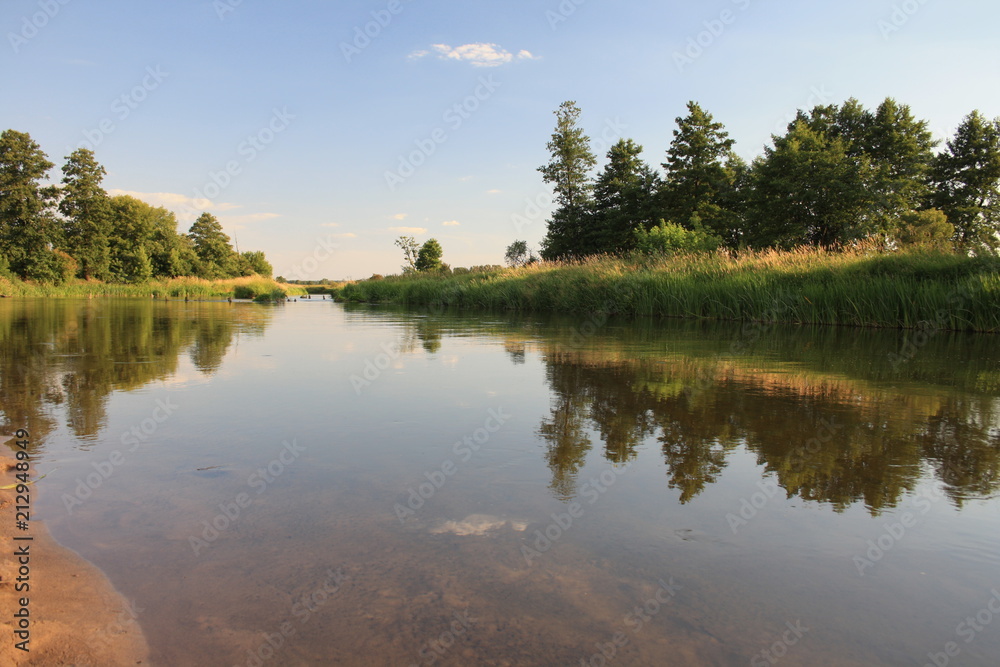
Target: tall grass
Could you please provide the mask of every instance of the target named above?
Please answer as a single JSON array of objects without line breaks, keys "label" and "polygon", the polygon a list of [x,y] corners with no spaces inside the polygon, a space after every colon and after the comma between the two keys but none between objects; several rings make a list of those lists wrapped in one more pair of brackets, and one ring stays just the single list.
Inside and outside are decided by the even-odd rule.
[{"label": "tall grass", "polygon": [[805,248],[789,251],[696,254],[671,257],[598,257],[571,263],[546,263],[488,273],[461,275],[403,275],[345,285],[340,296],[352,301],[433,304],[471,308],[552,311],[718,319],[779,321],[818,324],[909,328],[928,325],[943,329],[1000,332],[1000,260],[994,257],[971,257],[936,251],[881,253],[864,249],[836,252]]},{"label": "tall grass", "polygon": [[205,299],[210,298],[254,298],[262,294],[273,295],[304,294],[305,290],[300,287],[277,282],[272,279],[259,276],[248,276],[239,278],[211,281],[197,278],[185,277],[135,284],[119,284],[94,281],[80,281],[58,286],[32,283],[8,278],[0,277],[0,294],[21,297],[140,297]]}]

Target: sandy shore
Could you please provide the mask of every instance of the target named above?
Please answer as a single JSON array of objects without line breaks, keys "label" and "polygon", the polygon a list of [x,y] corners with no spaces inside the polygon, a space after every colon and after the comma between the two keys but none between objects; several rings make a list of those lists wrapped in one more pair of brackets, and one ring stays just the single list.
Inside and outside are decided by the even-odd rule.
[{"label": "sandy shore", "polygon": [[[42,666],[68,665],[85,666],[149,665],[147,643],[138,622],[141,613],[117,592],[101,572],[73,551],[62,547],[51,538],[42,522],[31,521],[29,530],[22,533],[15,528],[16,489],[0,489],[0,535],[4,536],[0,567],[0,664]],[[27,653],[15,647],[22,640],[15,636],[15,615],[21,608],[21,598],[29,599],[30,641]],[[16,484],[13,453],[5,447],[0,454],[0,487]],[[16,592],[15,588],[21,565],[15,551],[29,544],[29,591]],[[19,536],[32,536],[32,541],[14,541],[15,533]],[[30,488],[33,495],[38,492],[34,483]]]}]

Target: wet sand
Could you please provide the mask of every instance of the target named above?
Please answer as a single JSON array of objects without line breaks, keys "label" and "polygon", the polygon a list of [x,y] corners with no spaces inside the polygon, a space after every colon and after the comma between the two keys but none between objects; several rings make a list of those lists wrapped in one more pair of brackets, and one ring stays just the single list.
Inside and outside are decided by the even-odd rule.
[{"label": "wet sand", "polygon": [[[29,530],[22,534],[32,536],[32,541],[14,541],[16,489],[0,489],[0,532],[3,536],[3,552],[0,563],[0,664],[42,666],[68,665],[89,666],[116,666],[148,664],[148,645],[137,620],[141,612],[120,595],[100,571],[74,552],[59,545],[50,535],[42,522],[32,520]],[[22,606],[18,602],[25,596],[29,600],[30,639],[27,653],[14,646],[22,640],[15,637],[14,616]],[[23,545],[29,545],[29,591],[16,592],[19,563],[15,551]],[[0,453],[1,487],[15,483],[14,458],[8,450]],[[36,494],[39,488],[32,483],[31,494]]]}]

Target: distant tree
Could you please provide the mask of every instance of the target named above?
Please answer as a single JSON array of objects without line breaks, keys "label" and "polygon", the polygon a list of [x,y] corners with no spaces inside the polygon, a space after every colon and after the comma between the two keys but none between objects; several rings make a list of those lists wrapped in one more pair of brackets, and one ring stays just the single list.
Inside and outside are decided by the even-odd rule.
[{"label": "distant tree", "polygon": [[[531,250],[526,241],[516,240],[507,247],[505,254],[505,261],[509,267],[517,267],[526,265],[537,261],[532,250]],[[468,269],[463,272],[467,273]],[[454,272],[458,272],[457,268]]]},{"label": "distant tree", "polygon": [[946,149],[935,158],[932,180],[937,189],[932,202],[947,215],[948,221],[955,226],[955,240],[960,246],[971,249],[987,249],[995,251],[1000,247],[1000,148],[1000,119],[991,121],[975,111],[965,118],[957,130],[955,137],[947,142]]},{"label": "distant tree", "polygon": [[20,278],[60,283],[64,276],[64,261],[52,250],[60,241],[59,228],[53,209],[57,194],[55,187],[42,187],[41,182],[53,166],[39,146],[27,133],[7,130],[0,134],[0,252],[5,256],[10,270]]},{"label": "distant tree", "polygon": [[110,276],[110,251],[109,240],[111,229],[111,215],[109,198],[101,184],[106,171],[95,159],[92,150],[80,148],[70,154],[62,170],[64,175],[59,210],[65,218],[63,225],[63,236],[66,249],[79,265],[79,277],[86,279],[108,280]]},{"label": "distant tree", "polygon": [[[273,268],[262,251],[245,251],[239,254],[238,260],[239,272],[242,276],[258,275],[266,277],[271,277],[273,273]],[[326,284],[323,280],[318,284]]]},{"label": "distant tree", "polygon": [[557,207],[548,223],[548,231],[542,243],[541,256],[546,259],[584,255],[594,251],[592,230],[588,227],[591,221],[593,183],[588,172],[596,165],[596,159],[591,151],[589,138],[578,125],[580,110],[573,101],[565,101],[555,113],[557,118],[556,129],[547,145],[551,158],[548,164],[537,169],[542,173],[544,182],[551,184],[555,193]]},{"label": "distant tree", "polygon": [[419,246],[413,236],[401,236],[395,241],[395,245],[403,251],[405,264],[401,267],[404,273],[412,272],[416,270],[416,263],[419,250]]},{"label": "distant tree", "polygon": [[437,240],[432,238],[427,241],[420,247],[415,264],[416,271],[429,271],[442,268],[442,264],[441,260],[443,253],[442,248]]},{"label": "distant tree", "polygon": [[222,227],[217,218],[211,214],[206,212],[199,216],[190,229],[188,235],[194,245],[195,251],[200,261],[200,276],[204,278],[213,279],[232,277],[236,271],[236,254],[230,243],[230,238],[223,232]]},{"label": "distant tree", "polygon": [[656,173],[640,158],[643,147],[630,139],[621,139],[607,153],[608,163],[596,179],[594,194],[596,244],[599,251],[610,252],[629,250],[634,247],[633,229],[637,226],[651,229],[657,218],[656,194],[660,186]]},{"label": "distant tree", "polygon": [[735,142],[730,138],[723,124],[715,121],[711,114],[705,111],[694,101],[687,104],[688,116],[676,118],[677,126],[663,166],[665,173],[662,189],[663,203],[662,215],[689,229],[693,228],[692,220],[696,218],[704,228],[721,237],[736,238],[737,217],[730,207],[740,164],[732,149]]}]

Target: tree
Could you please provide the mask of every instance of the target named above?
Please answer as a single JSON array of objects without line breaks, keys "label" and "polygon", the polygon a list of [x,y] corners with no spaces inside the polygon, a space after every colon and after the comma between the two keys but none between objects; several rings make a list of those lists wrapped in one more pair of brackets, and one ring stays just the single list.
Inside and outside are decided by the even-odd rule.
[{"label": "tree", "polygon": [[[801,214],[805,207],[812,207],[814,227],[802,237],[826,237],[841,242],[872,235],[897,236],[904,216],[925,207],[930,190],[928,180],[935,143],[925,121],[916,120],[909,107],[887,97],[873,114],[852,97],[842,105],[816,106],[810,112],[799,111],[782,141],[775,139],[775,149],[786,150],[785,158],[790,157],[796,143],[803,151],[796,156],[799,166],[797,178],[783,183],[764,183],[759,178],[766,173],[755,168],[754,188],[761,187],[765,192],[753,192],[750,197],[756,200],[751,236],[759,242],[762,230],[776,227],[766,219],[770,213],[759,206],[770,197],[778,196],[779,216],[797,206]],[[833,223],[838,197],[843,211],[854,218]],[[788,174],[774,170],[771,174],[780,179]],[[765,161],[777,157],[766,150]],[[795,242],[794,235],[779,243]],[[812,169],[809,161],[812,157],[817,160]],[[783,187],[787,196],[779,195]]]},{"label": "tree", "polygon": [[443,251],[437,239],[431,238],[420,247],[414,268],[418,271],[429,271],[442,268],[442,264],[441,260]]},{"label": "tree", "polygon": [[934,161],[932,180],[937,189],[932,201],[946,214],[950,223],[955,226],[955,242],[968,249],[985,248],[995,251],[1000,247],[1000,148],[1000,119],[989,121],[975,110],[963,120],[953,139],[948,141],[946,148]]},{"label": "tree", "polygon": [[756,160],[752,168],[750,200],[748,204],[747,239],[752,245],[790,247],[803,244],[809,244],[827,247],[866,236],[871,232],[869,199],[865,187],[872,170],[870,159],[864,154],[853,158],[849,153],[852,144],[845,138],[819,129],[809,119],[800,117],[790,125],[788,133],[782,137],[773,137],[774,146],[765,148],[764,156]]},{"label": "tree", "polygon": [[633,230],[637,225],[649,230],[656,222],[656,193],[660,186],[659,179],[653,170],[639,157],[643,150],[642,146],[629,139],[621,139],[607,153],[608,163],[596,180],[594,194],[595,221],[597,229],[597,247],[606,252],[630,250],[634,247]]},{"label": "tree", "polygon": [[955,227],[949,223],[945,214],[936,208],[917,212],[911,212],[903,215],[896,236],[898,241],[905,245],[939,249],[951,249],[955,231]]},{"label": "tree", "polygon": [[595,249],[586,244],[591,237],[589,226],[591,210],[593,184],[588,173],[596,164],[596,159],[590,149],[590,140],[578,126],[580,110],[573,101],[565,101],[555,113],[557,118],[556,129],[547,145],[551,158],[548,164],[537,169],[542,173],[544,182],[551,184],[555,193],[557,207],[548,223],[548,232],[542,243],[542,256],[546,259],[584,255]]},{"label": "tree", "polygon": [[403,273],[409,273],[415,271],[419,247],[413,236],[400,236],[395,242],[396,246],[403,250],[405,263],[402,268]]},{"label": "tree", "polygon": [[63,278],[63,261],[53,251],[59,240],[59,229],[52,209],[57,195],[55,188],[41,186],[41,181],[53,166],[39,146],[27,133],[7,130],[0,134],[0,253],[5,256],[11,271],[22,279],[32,279],[47,282],[61,282]]},{"label": "tree", "polygon": [[694,101],[687,104],[688,116],[676,119],[677,126],[663,166],[665,174],[662,190],[663,213],[666,217],[690,229],[696,227],[691,221],[696,219],[708,230],[718,235],[735,241],[737,224],[736,217],[730,206],[740,163],[731,150],[735,142],[729,137],[722,123],[717,122]]},{"label": "tree", "polygon": [[213,279],[232,277],[236,271],[236,254],[230,243],[230,238],[223,232],[222,227],[217,218],[211,214],[206,212],[199,216],[190,229],[188,235],[194,245],[195,251],[200,261],[200,274],[202,278]]},{"label": "tree", "polygon": [[901,105],[888,97],[868,119],[868,125],[864,128],[863,151],[870,159],[875,172],[870,193],[875,204],[873,213],[874,225],[879,232],[889,233],[901,223],[903,216],[924,207],[931,192],[930,178],[936,143],[926,121],[917,120],[907,105]]},{"label": "tree", "polygon": [[537,259],[532,251],[529,247],[526,241],[516,240],[507,247],[505,254],[505,262],[511,267],[519,267],[534,263]]},{"label": "tree", "polygon": [[127,195],[120,195],[109,199],[110,232],[109,237],[109,275],[111,280],[119,282],[135,282],[146,273],[144,266],[148,261],[152,276],[169,277],[195,275],[200,273],[200,261],[190,239],[177,233],[177,222],[173,213],[162,207],[154,207],[143,201]]},{"label": "tree", "polygon": [[106,171],[95,159],[92,150],[81,148],[71,153],[62,169],[64,175],[61,200],[59,210],[65,218],[63,225],[63,233],[66,249],[79,265],[79,278],[106,280],[110,277],[110,258],[109,239],[111,224],[109,199],[101,184]]},{"label": "tree", "polygon": [[261,251],[246,251],[239,254],[238,263],[241,276],[258,275],[265,277],[270,277],[274,274],[272,266],[267,260],[265,254]]}]

